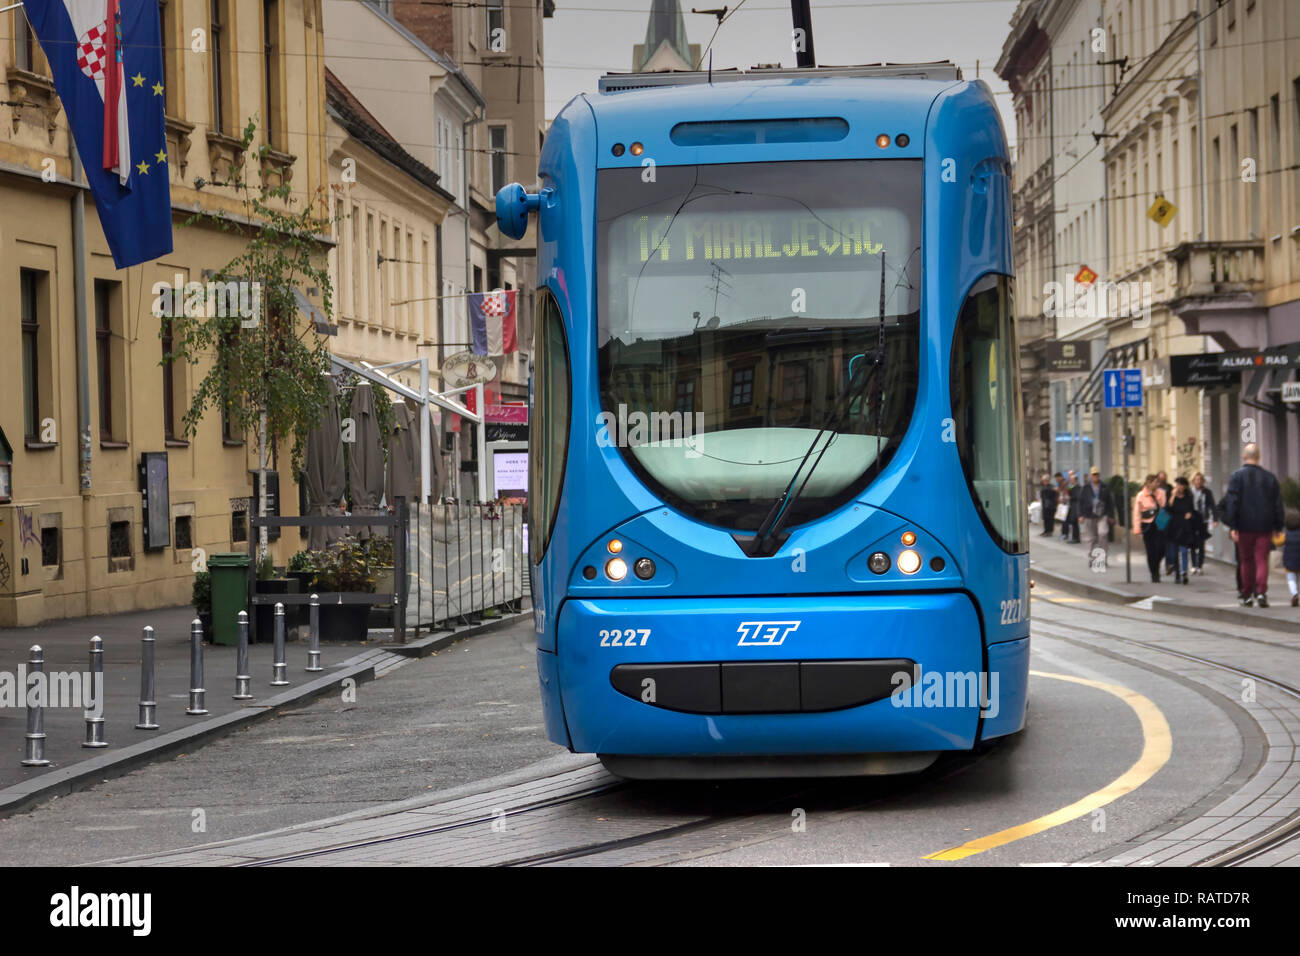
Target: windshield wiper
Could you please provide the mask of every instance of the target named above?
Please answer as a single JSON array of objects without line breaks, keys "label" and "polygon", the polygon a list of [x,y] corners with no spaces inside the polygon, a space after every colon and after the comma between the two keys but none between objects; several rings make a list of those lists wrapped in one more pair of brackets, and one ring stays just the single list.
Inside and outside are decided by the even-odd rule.
[{"label": "windshield wiper", "polygon": [[[847,388],[818,431],[783,492],[775,501],[750,544],[752,550],[746,549],[750,556],[770,556],[780,545],[773,542],[825,453],[832,443],[845,413],[859,393],[865,389],[867,383],[875,378],[884,361],[884,328],[886,299],[885,284],[885,251],[881,250],[881,278],[877,346],[870,367],[863,363],[853,375]],[[826,431],[832,432],[808,470],[797,490],[793,487]],[[883,412],[883,388],[880,394],[880,411]],[[877,414],[877,428],[881,425],[882,414]],[[881,449],[877,441],[877,458]]]}]

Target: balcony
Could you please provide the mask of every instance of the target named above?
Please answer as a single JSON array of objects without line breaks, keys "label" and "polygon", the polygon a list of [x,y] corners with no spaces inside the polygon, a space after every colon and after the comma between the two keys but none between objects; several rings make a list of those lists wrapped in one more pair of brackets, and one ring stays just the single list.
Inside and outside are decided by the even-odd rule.
[{"label": "balcony", "polygon": [[1171,312],[1183,319],[1189,334],[1210,334],[1226,349],[1253,342],[1259,323],[1265,321],[1266,311],[1262,306],[1261,295],[1265,286],[1264,240],[1256,240],[1189,242],[1181,243],[1167,254],[1175,269],[1174,285],[1169,303]]}]

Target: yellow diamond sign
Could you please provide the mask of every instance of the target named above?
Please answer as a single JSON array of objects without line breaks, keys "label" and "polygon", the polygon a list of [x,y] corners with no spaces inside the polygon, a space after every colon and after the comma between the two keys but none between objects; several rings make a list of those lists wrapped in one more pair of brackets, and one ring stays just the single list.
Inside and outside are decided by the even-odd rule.
[{"label": "yellow diamond sign", "polygon": [[1177,211],[1177,207],[1167,199],[1159,195],[1146,213],[1147,217],[1154,221],[1163,228],[1171,222]]}]

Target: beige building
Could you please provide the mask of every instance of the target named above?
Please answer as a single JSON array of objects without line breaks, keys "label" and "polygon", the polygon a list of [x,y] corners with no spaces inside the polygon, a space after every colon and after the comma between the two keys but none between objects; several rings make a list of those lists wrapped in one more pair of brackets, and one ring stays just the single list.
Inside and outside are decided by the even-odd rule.
[{"label": "beige building", "polygon": [[[1239,462],[1241,444],[1253,436],[1263,444],[1264,463],[1284,477],[1300,477],[1300,423],[1296,404],[1281,402],[1282,386],[1300,360],[1300,153],[1299,9],[1284,0],[1054,1],[1019,4],[999,68],[1018,75],[1017,235],[1018,309],[1025,322],[1048,324],[1040,282],[1045,273],[1062,282],[1083,264],[1118,291],[1100,308],[1097,304],[1051,320],[1057,339],[1087,347],[1092,370],[1085,380],[1044,371],[1053,388],[1051,434],[1027,417],[1028,439],[1053,438],[1063,428],[1090,439],[1090,459],[1110,475],[1122,469],[1121,416],[1104,408],[1103,375],[1107,368],[1136,367],[1143,371],[1145,406],[1128,414],[1132,440],[1128,478],[1163,470],[1174,476],[1203,471],[1217,494]],[[1242,373],[1224,367],[1244,363],[1255,369]],[[1031,137],[1046,135],[1051,149]]]},{"label": "beige building", "polygon": [[[243,162],[246,177],[268,176],[275,183],[283,165],[296,198],[305,200],[327,192],[324,66],[320,0],[167,0],[161,5],[165,52],[163,83],[168,127],[166,170],[171,182],[175,251],[162,259],[125,270],[115,270],[88,194],[85,202],[85,356],[77,346],[73,198],[75,193],[66,123],[43,57],[19,9],[0,15],[0,117],[0,330],[8,344],[0,353],[0,425],[14,449],[12,502],[0,504],[0,625],[28,625],[47,619],[189,603],[193,564],[206,553],[245,548],[256,444],[224,431],[218,415],[206,418],[193,438],[185,440],[180,423],[204,367],[162,366],[162,323],[153,313],[153,283],[200,281],[239,253],[238,238],[210,226],[184,224],[199,207],[238,217],[242,210],[233,189],[222,185],[229,160]],[[145,453],[160,453],[168,465],[168,502],[146,536],[139,473]],[[238,157],[238,135],[250,116],[266,117],[254,145],[272,147],[265,162]],[[296,513],[296,488],[286,464],[281,467],[283,513]],[[276,555],[282,561],[298,544],[286,534]],[[48,158],[58,176],[53,183],[40,178]],[[86,442],[78,439],[83,406]],[[199,36],[206,52],[193,52]]]}]

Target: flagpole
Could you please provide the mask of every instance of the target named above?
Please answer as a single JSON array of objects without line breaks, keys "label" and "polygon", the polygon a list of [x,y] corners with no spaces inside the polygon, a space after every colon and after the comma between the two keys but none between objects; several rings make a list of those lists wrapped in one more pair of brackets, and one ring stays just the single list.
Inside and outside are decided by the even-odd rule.
[{"label": "flagpole", "polygon": [[0,7],[0,13],[7,12],[18,8],[24,5],[22,2],[3,7]]}]

